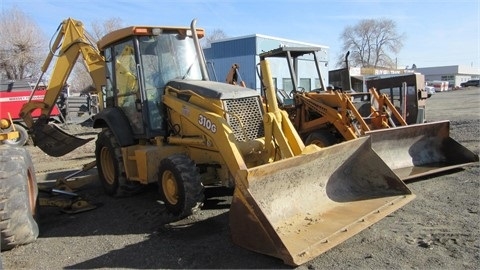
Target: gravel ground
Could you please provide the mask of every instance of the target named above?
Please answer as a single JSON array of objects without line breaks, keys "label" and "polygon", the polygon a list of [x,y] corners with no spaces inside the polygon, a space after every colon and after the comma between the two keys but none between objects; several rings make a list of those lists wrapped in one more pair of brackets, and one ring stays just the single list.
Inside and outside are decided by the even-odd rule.
[{"label": "gravel ground", "polygon": [[[15,269],[145,268],[152,269],[164,268],[268,268],[290,268],[277,259],[248,251],[233,244],[230,238],[228,223],[228,211],[231,199],[231,193],[223,189],[207,189],[207,202],[201,211],[184,220],[166,225],[162,225],[164,214],[155,185],[150,186],[141,194],[130,198],[114,199],[104,195],[99,183],[93,182],[80,191],[80,195],[102,205],[95,210],[72,215],[62,213],[56,208],[42,208],[39,222],[41,233],[37,241],[2,253],[4,269]],[[480,262],[480,231],[479,198],[480,192],[479,163],[464,168],[411,181],[406,184],[418,197],[404,207],[367,229],[296,269],[478,269]],[[450,136],[475,153],[479,154],[480,142],[480,88],[470,88],[461,90],[437,93],[427,100],[427,121],[451,120]],[[33,157],[38,180],[49,183],[60,177],[73,172],[87,162],[94,160],[94,140],[62,158],[51,158],[32,146],[27,146]],[[86,138],[95,136],[95,131],[79,126],[70,126],[70,132],[80,134]],[[96,170],[92,169],[87,173],[95,178]]]}]

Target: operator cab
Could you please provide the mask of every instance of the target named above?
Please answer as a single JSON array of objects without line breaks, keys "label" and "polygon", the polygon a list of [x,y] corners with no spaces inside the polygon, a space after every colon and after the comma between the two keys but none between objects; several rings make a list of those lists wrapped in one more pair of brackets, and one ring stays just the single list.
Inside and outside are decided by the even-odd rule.
[{"label": "operator cab", "polygon": [[[162,98],[165,86],[170,80],[177,79],[202,80],[201,64],[202,58],[197,56],[194,39],[189,28],[157,27],[129,27],[112,32],[98,42],[98,46],[103,53],[106,63],[107,77],[105,91],[105,108],[115,107],[120,109],[128,119],[134,138],[149,138],[166,135],[165,111],[163,107]],[[197,33],[199,37],[203,37],[203,30],[199,29]]]}]

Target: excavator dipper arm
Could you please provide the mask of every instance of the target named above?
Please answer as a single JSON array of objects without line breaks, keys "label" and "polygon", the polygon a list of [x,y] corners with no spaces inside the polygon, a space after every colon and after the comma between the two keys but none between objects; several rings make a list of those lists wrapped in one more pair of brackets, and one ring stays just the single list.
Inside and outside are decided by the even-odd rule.
[{"label": "excavator dipper arm", "polygon": [[[24,105],[19,113],[28,127],[35,145],[42,149],[47,154],[53,156],[61,156],[73,150],[89,141],[72,136],[64,132],[54,125],[48,125],[48,120],[52,110],[61,92],[64,87],[71,72],[80,55],[82,55],[86,67],[99,93],[105,77],[105,62],[99,51],[88,38],[81,22],[70,19],[66,19],[60,25],[58,29],[58,34],[51,47],[51,49],[42,67],[42,75],[39,80],[48,69],[54,57],[57,59],[52,70],[51,76],[47,87],[47,91],[42,101],[34,101],[30,98]],[[33,119],[32,114],[35,110],[41,110],[41,115],[37,120]],[[33,97],[35,89],[30,96]],[[104,104],[101,100],[99,104]]]}]

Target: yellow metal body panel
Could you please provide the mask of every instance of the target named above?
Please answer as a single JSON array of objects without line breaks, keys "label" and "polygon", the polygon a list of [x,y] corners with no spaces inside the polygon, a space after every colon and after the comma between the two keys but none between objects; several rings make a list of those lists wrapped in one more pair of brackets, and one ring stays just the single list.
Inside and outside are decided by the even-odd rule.
[{"label": "yellow metal body panel", "polygon": [[0,141],[5,140],[9,140],[16,139],[20,136],[18,131],[10,131],[12,132],[4,133],[0,133]]},{"label": "yellow metal body panel", "polygon": [[[194,93],[186,91],[179,91],[175,89],[167,87],[163,101],[168,107],[168,112],[170,117],[170,121],[181,126],[181,132],[178,136],[187,138],[201,134],[204,139],[204,145],[195,145],[195,148],[201,149],[206,152],[211,151],[216,153],[207,156],[203,154],[202,158],[208,157],[207,161],[221,165],[225,165],[232,172],[238,171],[240,167],[246,167],[243,157],[235,143],[232,132],[224,117],[224,110],[218,105],[218,101],[211,100],[201,97]],[[208,119],[215,128],[209,130],[198,124],[200,117]],[[180,94],[191,96],[188,102],[176,97]],[[196,157],[201,157],[198,152]],[[189,150],[193,150],[193,145]],[[203,158],[198,161],[203,162]]]},{"label": "yellow metal body panel", "polygon": [[145,184],[158,182],[158,167],[161,160],[170,155],[177,153],[185,152],[186,148],[181,146],[171,145],[142,145],[134,145],[122,148],[122,154],[127,175],[130,180],[138,181]]}]

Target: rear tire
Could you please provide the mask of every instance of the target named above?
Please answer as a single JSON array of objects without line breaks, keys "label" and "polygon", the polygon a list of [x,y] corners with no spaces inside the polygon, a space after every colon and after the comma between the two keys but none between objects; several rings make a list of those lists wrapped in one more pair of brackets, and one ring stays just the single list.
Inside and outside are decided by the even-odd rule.
[{"label": "rear tire", "polygon": [[125,170],[120,146],[111,130],[107,129],[99,133],[96,143],[96,148],[95,153],[99,178],[106,194],[116,197],[126,197],[138,193],[142,187],[140,183],[128,181]]},{"label": "rear tire", "polygon": [[318,130],[313,132],[308,135],[305,141],[305,145],[315,144],[316,145],[322,148],[325,147],[331,146],[337,143],[335,136],[327,130]]},{"label": "rear tire", "polygon": [[202,206],[204,198],[204,188],[195,164],[189,157],[183,154],[175,154],[162,160],[159,167],[158,176],[159,191],[161,198],[164,202],[166,207],[169,212],[178,217],[185,217],[190,215]]},{"label": "rear tire", "polygon": [[38,191],[35,173],[31,157],[27,150],[20,147],[4,146],[0,146],[0,219],[1,241],[1,250],[8,250],[20,245],[27,244],[35,241],[39,234],[39,228],[36,220],[38,201]]}]

